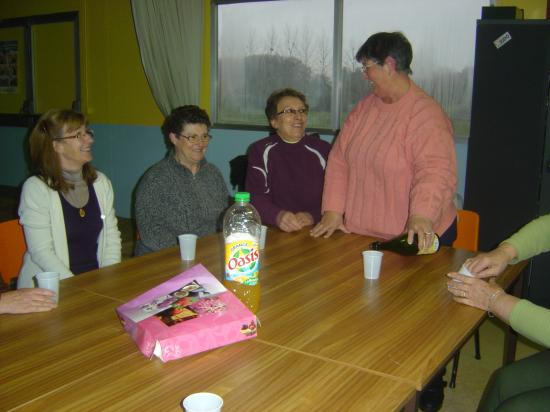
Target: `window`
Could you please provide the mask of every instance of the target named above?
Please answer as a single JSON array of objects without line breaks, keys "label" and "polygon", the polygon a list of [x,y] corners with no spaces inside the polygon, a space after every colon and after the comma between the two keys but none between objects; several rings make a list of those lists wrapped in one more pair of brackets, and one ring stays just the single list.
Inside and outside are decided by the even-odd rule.
[{"label": "window", "polygon": [[402,31],[413,46],[412,79],[440,103],[453,122],[457,136],[467,136],[469,132],[476,21],[481,16],[481,7],[489,5],[490,0],[384,0],[276,0],[248,2],[220,2],[214,9],[213,27],[215,31],[214,39],[213,77],[214,81],[213,112],[214,122],[219,125],[267,125],[263,111],[266,99],[273,90],[284,87],[293,87],[305,93],[310,105],[309,128],[323,130],[337,130],[357,102],[369,92],[369,85],[362,77],[360,65],[354,60],[357,50],[371,34],[381,31]]},{"label": "window", "polygon": [[[225,124],[240,124],[267,125],[264,111],[266,99],[272,91],[285,87],[292,87],[306,94],[310,108],[309,124],[328,129],[332,126],[330,119],[333,69],[332,65],[333,47],[333,0],[308,0],[304,1],[272,1],[230,4],[218,7],[217,86],[215,122]],[[313,19],[311,9],[317,10]]]}]

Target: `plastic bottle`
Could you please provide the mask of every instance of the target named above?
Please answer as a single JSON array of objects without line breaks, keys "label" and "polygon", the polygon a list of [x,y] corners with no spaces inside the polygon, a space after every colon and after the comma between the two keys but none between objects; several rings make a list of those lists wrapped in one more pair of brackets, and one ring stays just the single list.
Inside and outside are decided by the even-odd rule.
[{"label": "plastic bottle", "polygon": [[439,250],[440,246],[439,238],[437,234],[434,234],[434,239],[431,246],[423,250],[419,250],[418,245],[418,237],[415,233],[412,244],[407,244],[407,233],[384,242],[377,241],[370,244],[370,248],[373,250],[386,250],[395,252],[402,255],[416,255],[431,254],[435,253]]},{"label": "plastic bottle", "polygon": [[257,211],[250,203],[250,194],[246,192],[236,192],[235,197],[235,203],[226,212],[223,223],[223,231],[225,242],[225,286],[235,294],[254,314],[258,311],[260,300],[260,284],[259,280],[260,258],[259,242],[261,231],[261,220]]}]

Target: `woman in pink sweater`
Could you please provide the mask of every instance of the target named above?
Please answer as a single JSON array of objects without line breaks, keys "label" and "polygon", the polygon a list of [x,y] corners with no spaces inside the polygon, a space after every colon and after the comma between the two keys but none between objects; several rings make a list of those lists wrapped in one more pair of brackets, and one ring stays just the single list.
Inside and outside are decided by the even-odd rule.
[{"label": "woman in pink sweater", "polygon": [[322,207],[323,217],[311,232],[313,237],[329,237],[336,229],[386,239],[408,232],[409,243],[417,233],[421,249],[432,244],[434,231],[441,237],[441,244],[451,245],[456,236],[456,212],[453,202],[456,186],[456,161],[451,123],[439,105],[410,79],[412,55],[411,45],[402,33],[378,33],[371,36],[358,51],[356,58],[363,66],[364,78],[371,83],[372,93],[361,100],[348,117],[330,154],[326,171]]}]

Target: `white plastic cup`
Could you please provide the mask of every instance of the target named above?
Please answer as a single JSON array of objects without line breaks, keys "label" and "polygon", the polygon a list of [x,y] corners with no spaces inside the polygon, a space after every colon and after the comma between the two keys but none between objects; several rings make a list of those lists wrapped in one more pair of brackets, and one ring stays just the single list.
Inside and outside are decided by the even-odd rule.
[{"label": "white plastic cup", "polygon": [[38,287],[50,290],[54,292],[55,296],[54,298],[56,303],[60,302],[59,301],[59,285],[60,277],[59,273],[55,272],[41,272],[43,273],[38,273],[35,277],[37,281]]},{"label": "white plastic cup", "polygon": [[361,252],[363,256],[364,276],[367,279],[378,279],[379,277],[382,260],[383,252],[371,250]]},{"label": "white plastic cup", "polygon": [[262,250],[265,249],[266,236],[268,227],[264,225],[261,226],[260,242],[259,242],[261,251]]},{"label": "white plastic cup", "polygon": [[197,235],[193,234],[183,234],[178,236],[180,251],[181,259],[186,261],[195,259],[196,245]]},{"label": "white plastic cup", "polygon": [[219,395],[212,393],[202,392],[200,393],[195,393],[188,396],[183,400],[182,404],[186,412],[220,412],[223,405],[223,400]]},{"label": "white plastic cup", "polygon": [[465,276],[472,277],[474,276],[472,274],[467,267],[463,264],[459,270],[458,273]]}]

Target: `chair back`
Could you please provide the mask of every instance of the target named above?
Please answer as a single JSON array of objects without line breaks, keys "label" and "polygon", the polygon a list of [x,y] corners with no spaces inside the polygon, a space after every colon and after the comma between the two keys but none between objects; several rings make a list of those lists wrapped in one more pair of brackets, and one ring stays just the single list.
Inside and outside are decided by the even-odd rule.
[{"label": "chair back", "polygon": [[13,220],[5,221],[0,223],[0,272],[5,284],[10,285],[11,279],[18,276],[23,261],[23,257],[26,250],[26,246],[23,229],[16,218]]},{"label": "chair back", "polygon": [[479,217],[478,213],[469,210],[457,209],[457,237],[453,244],[453,248],[464,249],[474,252],[478,252],[479,223]]},{"label": "chair back", "polygon": [[229,161],[230,167],[230,183],[233,189],[237,188],[237,191],[245,191],[245,186],[246,176],[248,164],[248,159],[247,155],[240,155]]}]

